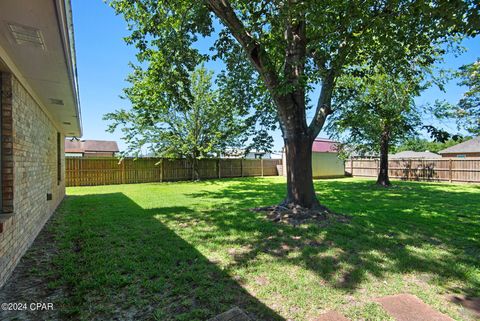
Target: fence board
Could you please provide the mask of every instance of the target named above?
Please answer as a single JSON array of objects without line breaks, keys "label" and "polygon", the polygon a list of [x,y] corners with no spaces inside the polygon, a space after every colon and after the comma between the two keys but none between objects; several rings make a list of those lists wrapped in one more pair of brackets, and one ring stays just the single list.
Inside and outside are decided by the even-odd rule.
[{"label": "fence board", "polygon": [[[179,159],[141,158],[139,159],[127,158],[120,160],[116,158],[83,158],[67,157],[65,161],[66,167],[66,186],[87,186],[154,182],[192,180],[193,176],[192,164],[189,160]],[[204,159],[197,161],[199,179],[223,178],[249,176],[278,176],[276,166],[282,164],[282,160],[274,160],[268,159],[262,160],[258,159],[252,160],[248,159]]]},{"label": "fence board", "polygon": [[[465,182],[480,183],[480,158],[441,158],[437,159],[393,159],[389,160],[389,177],[405,180],[430,181]],[[346,172],[355,177],[377,177],[379,169],[379,159],[351,159],[347,161]]]}]

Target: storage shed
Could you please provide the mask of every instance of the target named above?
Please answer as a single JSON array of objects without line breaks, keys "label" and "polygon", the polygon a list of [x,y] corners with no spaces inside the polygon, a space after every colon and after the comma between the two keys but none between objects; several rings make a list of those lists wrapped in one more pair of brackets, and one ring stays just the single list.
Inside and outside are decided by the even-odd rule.
[{"label": "storage shed", "polygon": [[[328,178],[341,177],[345,176],[345,165],[343,160],[339,158],[339,155],[337,145],[338,143],[332,140],[324,138],[318,138],[314,140],[312,147],[312,173],[314,178]],[[286,165],[286,160],[285,153],[283,153],[283,164]],[[286,176],[286,166],[283,166],[283,176]]]}]

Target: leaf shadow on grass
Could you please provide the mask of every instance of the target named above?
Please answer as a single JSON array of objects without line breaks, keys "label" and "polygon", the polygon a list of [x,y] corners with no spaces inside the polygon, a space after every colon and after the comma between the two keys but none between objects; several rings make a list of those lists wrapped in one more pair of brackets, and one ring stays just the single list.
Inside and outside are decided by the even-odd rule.
[{"label": "leaf shadow on grass", "polygon": [[[311,225],[301,229],[286,225],[269,222],[247,210],[253,207],[279,203],[285,191],[285,184],[253,178],[239,180],[218,191],[208,191],[190,194],[191,197],[210,198],[224,203],[218,209],[201,213],[202,218],[222,231],[255,232],[256,237],[236,241],[248,250],[236,256],[231,268],[247,265],[265,253],[279,260],[311,270],[332,286],[353,293],[371,275],[381,277],[387,273],[401,273],[416,272],[431,274],[439,284],[453,279],[461,285],[451,290],[472,295],[480,295],[480,280],[473,272],[477,268],[480,257],[480,199],[478,194],[465,192],[453,186],[447,191],[438,184],[395,182],[395,186],[389,189],[377,188],[369,181],[357,181],[341,180],[315,183],[321,202],[335,211],[353,216],[353,220],[347,224],[339,223],[324,227]],[[299,252],[294,256],[288,256],[291,251]],[[418,248],[428,248],[423,252],[418,252]],[[334,254],[328,251],[333,248],[337,249]],[[177,219],[174,215],[167,219]],[[202,238],[201,232],[197,237]]]},{"label": "leaf shadow on grass", "polygon": [[[314,272],[330,287],[349,293],[356,292],[371,274],[380,278],[389,273],[419,272],[434,275],[439,283],[454,280],[461,284],[457,291],[476,296],[480,288],[478,274],[472,273],[480,259],[480,200],[477,193],[467,193],[460,187],[402,182],[395,182],[395,187],[388,189],[375,189],[370,181],[341,180],[316,182],[315,186],[321,201],[333,210],[352,216],[352,222],[326,226],[310,225],[301,228],[267,221],[262,214],[249,211],[252,207],[275,204],[281,201],[285,190],[284,183],[254,178],[231,180],[212,189],[188,194],[198,205],[159,206],[145,209],[122,193],[69,196],[54,218],[54,224],[47,232],[56,235],[59,253],[54,256],[54,286],[66,287],[65,302],[59,303],[63,319],[109,320],[113,316],[123,320],[205,320],[236,305],[247,311],[258,320],[284,320],[231,277],[239,268],[254,264],[265,255],[274,260]],[[233,258],[223,271],[215,261],[209,261],[199,250],[199,245],[217,248],[218,252],[241,247],[242,251],[232,253]],[[21,302],[27,299],[16,292],[13,286],[11,300]],[[429,256],[415,250],[424,247],[434,249]],[[205,203],[211,204],[211,208],[206,208]],[[47,301],[43,296],[38,301]]]},{"label": "leaf shadow on grass", "polygon": [[[54,287],[65,287],[65,297],[62,303],[55,302],[60,314],[60,319],[79,320],[206,320],[235,306],[241,307],[255,320],[285,320],[246,291],[224,271],[154,217],[161,211],[165,216],[174,213],[192,213],[191,209],[183,206],[165,207],[158,209],[144,209],[122,193],[111,193],[76,196],[69,196],[59,209],[52,228],[41,233],[54,233],[58,243],[58,253],[53,259]],[[15,294],[15,284],[9,291]],[[11,299],[20,299],[19,294]],[[41,298],[44,303],[49,298]],[[37,313],[32,319],[39,318]]]}]

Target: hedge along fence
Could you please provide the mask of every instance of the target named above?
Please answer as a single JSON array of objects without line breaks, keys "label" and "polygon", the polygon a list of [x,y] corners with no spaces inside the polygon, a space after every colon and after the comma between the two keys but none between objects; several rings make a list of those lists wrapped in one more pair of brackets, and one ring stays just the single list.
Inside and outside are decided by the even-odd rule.
[{"label": "hedge along fence", "polygon": [[[389,174],[390,178],[396,178],[404,180],[439,181],[456,182],[480,183],[480,158],[440,158],[436,159],[393,159],[389,160]],[[379,170],[379,159],[351,159],[346,162],[346,172],[355,177],[377,177]]]},{"label": "hedge along fence", "polygon": [[[140,158],[139,159],[127,158],[120,160],[116,158],[83,158],[67,157],[65,161],[66,165],[66,186],[85,186],[119,184],[156,182],[189,180],[193,178],[193,171],[191,161],[180,159]],[[198,161],[197,165],[200,179],[224,178],[235,177],[262,176],[277,176],[277,165],[282,165],[282,160],[260,159],[203,159]]]}]

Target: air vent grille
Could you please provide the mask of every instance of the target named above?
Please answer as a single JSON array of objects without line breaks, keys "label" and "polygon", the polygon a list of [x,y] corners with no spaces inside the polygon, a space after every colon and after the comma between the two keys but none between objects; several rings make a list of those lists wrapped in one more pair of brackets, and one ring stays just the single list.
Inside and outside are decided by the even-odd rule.
[{"label": "air vent grille", "polygon": [[35,28],[13,24],[9,24],[8,26],[11,33],[17,44],[22,45],[30,45],[41,48],[41,49],[45,50],[45,45],[41,31]]},{"label": "air vent grille", "polygon": [[63,107],[64,103],[63,100],[54,98],[49,98],[50,103],[56,105],[62,105]]}]

